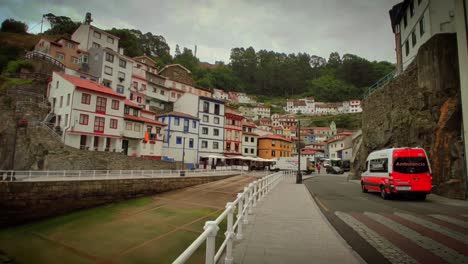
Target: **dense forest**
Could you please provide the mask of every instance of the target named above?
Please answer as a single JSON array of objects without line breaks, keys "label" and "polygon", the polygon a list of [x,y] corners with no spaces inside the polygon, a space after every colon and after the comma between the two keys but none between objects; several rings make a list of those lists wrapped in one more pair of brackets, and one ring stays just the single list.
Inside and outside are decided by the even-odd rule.
[{"label": "dense forest", "polygon": [[[228,91],[241,91],[256,95],[278,97],[290,97],[311,96],[321,101],[340,101],[362,97],[366,88],[395,69],[394,65],[388,62],[369,61],[356,55],[350,54],[341,55],[337,52],[331,53],[328,58],[302,53],[287,54],[264,50],[255,51],[253,47],[231,49],[230,59],[228,63],[218,62],[214,65],[209,65],[202,63],[193,54],[191,49],[175,47],[174,56],[170,56],[170,48],[163,36],[155,35],[150,32],[145,33],[134,29],[121,29],[111,28],[108,32],[120,37],[119,46],[124,49],[125,55],[132,57],[145,54],[151,57],[157,62],[159,67],[172,63],[179,63],[191,70],[197,85],[202,87],[222,89]],[[51,27],[43,34],[55,37],[70,36],[81,23],[73,21],[67,17],[48,14],[43,17],[48,21]],[[22,23],[11,19],[3,23],[1,31],[18,31],[18,23]]]}]

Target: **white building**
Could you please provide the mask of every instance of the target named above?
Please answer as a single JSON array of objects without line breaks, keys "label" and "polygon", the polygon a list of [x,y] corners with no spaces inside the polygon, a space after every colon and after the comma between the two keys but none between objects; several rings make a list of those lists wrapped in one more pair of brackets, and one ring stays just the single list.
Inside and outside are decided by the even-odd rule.
[{"label": "white building", "polygon": [[225,101],[229,100],[229,94],[226,92],[222,90],[218,89],[213,89],[213,98],[220,100],[227,100]]},{"label": "white building", "polygon": [[238,109],[239,113],[240,113],[246,118],[250,120],[256,120],[256,114],[254,108],[246,106],[240,106]]},{"label": "white building", "polygon": [[195,95],[193,94],[187,93],[174,103],[174,111],[180,112],[194,116],[200,119],[199,136],[199,157],[206,157],[210,155],[223,156],[224,148],[225,106],[224,102],[213,98]]},{"label": "white building", "polygon": [[100,83],[111,88],[118,93],[124,95],[129,99],[130,93],[130,89],[132,78],[133,60],[123,55],[108,48],[92,48],[88,50],[89,56],[89,69],[88,73],[95,76],[99,76]]},{"label": "white building", "polygon": [[261,118],[270,118],[271,109],[270,108],[263,105],[258,105],[252,109],[255,117],[254,116],[254,120],[257,120]]},{"label": "white building", "polygon": [[238,103],[245,104],[255,104],[257,103],[256,100],[251,97],[245,93],[237,93],[237,95]]},{"label": "white building", "polygon": [[198,162],[198,158],[199,138],[198,134],[199,130],[199,118],[195,117],[195,116],[179,112],[169,112],[169,113],[158,115],[158,120],[163,123],[167,124],[165,131],[165,139],[163,147],[163,160],[183,161],[191,167],[195,167]]},{"label": "white building", "polygon": [[254,123],[248,122],[244,122],[242,125],[242,138],[243,136],[242,143],[242,155],[245,156],[256,157],[257,155],[257,148],[258,136],[260,136],[256,133],[256,126]]},{"label": "white building", "polygon": [[72,40],[80,43],[78,47],[82,50],[87,51],[92,48],[108,48],[116,52],[118,51],[118,46],[119,38],[89,24],[81,24],[78,28],[71,36]]},{"label": "white building", "polygon": [[390,11],[390,15],[393,31],[395,36],[397,63],[397,70],[400,72],[408,67],[417,54],[419,47],[434,35],[440,33],[455,33],[455,20],[454,16],[455,10],[453,0],[406,0],[394,6]]},{"label": "white building", "polygon": [[54,116],[51,120],[54,124],[55,130],[62,134],[62,139],[66,145],[76,148],[99,151],[105,151],[122,152],[122,139],[124,108],[125,97],[117,93],[109,88],[92,81],[61,73],[54,72],[48,87],[48,99],[51,104],[51,115]]},{"label": "white building", "polygon": [[315,102],[314,98],[308,97],[310,98],[292,99],[287,99],[287,103],[285,108],[283,109],[286,111],[290,113],[299,113],[303,114],[312,115],[315,113]]}]

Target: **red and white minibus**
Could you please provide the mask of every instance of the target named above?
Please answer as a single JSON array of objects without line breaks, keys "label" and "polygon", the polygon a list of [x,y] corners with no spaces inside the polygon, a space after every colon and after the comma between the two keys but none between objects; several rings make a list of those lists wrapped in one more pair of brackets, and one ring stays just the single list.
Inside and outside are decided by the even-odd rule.
[{"label": "red and white minibus", "polygon": [[426,152],[421,148],[392,148],[377,151],[370,153],[366,161],[365,170],[361,175],[361,184],[363,192],[374,191],[378,191],[383,199],[389,199],[393,194],[408,193],[416,195],[419,199],[424,200],[431,191],[432,187],[432,173]]}]

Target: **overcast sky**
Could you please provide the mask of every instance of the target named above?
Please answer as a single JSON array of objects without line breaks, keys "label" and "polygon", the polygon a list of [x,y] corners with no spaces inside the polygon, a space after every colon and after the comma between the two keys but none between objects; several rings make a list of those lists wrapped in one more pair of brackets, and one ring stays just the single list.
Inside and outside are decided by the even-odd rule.
[{"label": "overcast sky", "polygon": [[197,57],[202,61],[213,63],[219,59],[228,63],[231,47],[254,47],[257,51],[263,49],[287,53],[305,52],[327,58],[331,52],[337,51],[341,54],[352,53],[373,60],[384,60],[395,62],[394,41],[388,11],[391,7],[402,0],[284,0],[249,0],[172,0],[168,1],[142,0],[81,0],[77,1],[57,0],[0,0],[0,19],[12,18],[27,22],[33,32],[39,32],[42,14],[51,13],[58,15],[68,16],[76,21],[83,21],[86,12],[92,12],[93,25],[103,29],[118,28],[131,28],[164,36],[173,53],[176,44],[193,49],[194,45],[198,46]]}]

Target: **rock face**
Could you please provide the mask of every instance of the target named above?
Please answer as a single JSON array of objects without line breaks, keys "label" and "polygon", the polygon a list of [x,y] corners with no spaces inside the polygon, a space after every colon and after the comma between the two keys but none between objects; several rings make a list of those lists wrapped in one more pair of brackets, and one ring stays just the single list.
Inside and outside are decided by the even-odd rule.
[{"label": "rock face", "polygon": [[353,167],[354,174],[359,178],[361,170],[369,153],[375,150],[392,147],[423,147],[428,153],[433,171],[434,192],[452,198],[465,199],[466,195],[465,180],[464,181],[463,143],[461,139],[461,109],[456,40],[456,34],[440,34],[435,36],[421,47],[415,60],[404,73],[384,87],[376,91],[363,102],[363,142]]}]

